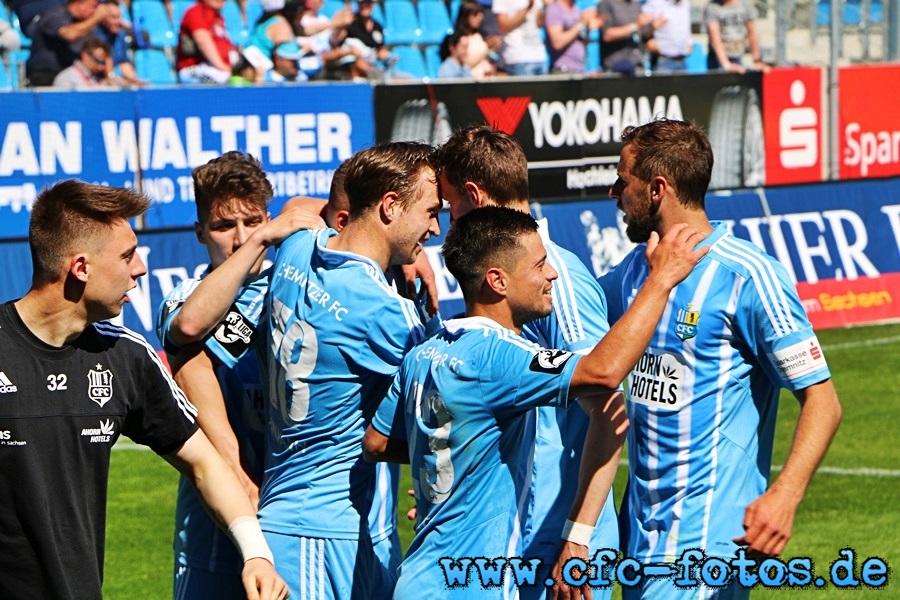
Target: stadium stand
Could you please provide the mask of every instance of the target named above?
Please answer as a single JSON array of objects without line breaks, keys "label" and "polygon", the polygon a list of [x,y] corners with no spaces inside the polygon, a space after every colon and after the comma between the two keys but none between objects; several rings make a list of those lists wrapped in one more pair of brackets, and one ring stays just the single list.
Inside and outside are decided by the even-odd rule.
[{"label": "stadium stand", "polygon": [[418,9],[419,19],[422,31],[419,42],[423,44],[440,44],[444,39],[448,35],[453,32],[453,26],[445,3],[441,0],[418,0]]},{"label": "stadium stand", "polygon": [[424,78],[428,76],[428,71],[424,57],[421,51],[417,47],[410,45],[398,45],[393,47],[392,51],[398,60],[394,68],[396,72],[404,73],[419,79]]},{"label": "stadium stand", "polygon": [[135,67],[138,77],[157,85],[171,85],[177,82],[173,64],[165,51],[161,49],[139,49],[134,52],[134,61]]},{"label": "stadium stand", "polygon": [[132,22],[137,30],[146,31],[149,36],[151,46],[158,48],[167,48],[174,49],[177,45],[177,34],[178,30],[170,21],[163,3],[156,0],[135,0],[131,8]]},{"label": "stadium stand", "polygon": [[422,31],[419,19],[415,7],[410,0],[388,0],[384,7],[386,22],[383,22],[385,43],[389,45],[406,44],[415,44],[420,42]]},{"label": "stadium stand", "polygon": [[425,59],[428,76],[432,78],[437,78],[437,73],[442,62],[439,54],[440,50],[438,45],[431,44],[423,47],[423,52]]}]

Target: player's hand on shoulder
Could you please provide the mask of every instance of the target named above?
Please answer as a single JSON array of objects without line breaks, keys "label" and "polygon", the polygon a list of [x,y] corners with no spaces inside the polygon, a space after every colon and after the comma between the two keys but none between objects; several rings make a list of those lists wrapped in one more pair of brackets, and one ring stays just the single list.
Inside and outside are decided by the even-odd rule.
[{"label": "player's hand on shoulder", "polygon": [[296,205],[282,211],[276,218],[270,220],[257,230],[264,245],[269,246],[279,243],[294,233],[301,230],[326,228],[325,222],[319,214],[312,211],[306,205]]},{"label": "player's hand on shoulder", "polygon": [[646,256],[651,269],[651,276],[658,279],[671,288],[688,276],[693,268],[709,250],[709,246],[695,247],[707,236],[687,225],[682,223],[674,225],[661,240],[656,232],[652,232],[647,243]]},{"label": "player's hand on shoulder", "polygon": [[252,558],[244,563],[242,574],[242,579],[248,600],[283,600],[289,596],[288,586],[276,572],[274,566],[267,560],[263,558]]}]

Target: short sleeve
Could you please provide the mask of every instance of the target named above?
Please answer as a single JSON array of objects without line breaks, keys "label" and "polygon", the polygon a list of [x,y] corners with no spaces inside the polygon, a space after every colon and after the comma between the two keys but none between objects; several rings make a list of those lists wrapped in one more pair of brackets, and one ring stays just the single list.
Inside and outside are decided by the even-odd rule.
[{"label": "short sleeve", "polygon": [[199,429],[196,420],[197,410],[188,400],[183,392],[176,384],[159,358],[150,346],[146,344],[146,348],[138,348],[132,375],[136,383],[132,402],[126,417],[123,433],[135,442],[148,446],[161,456],[176,450]]},{"label": "short sleeve", "polygon": [[371,422],[372,427],[380,433],[388,437],[401,440],[407,440],[405,421],[404,404],[401,400],[400,374],[395,377],[387,394],[376,410]]}]

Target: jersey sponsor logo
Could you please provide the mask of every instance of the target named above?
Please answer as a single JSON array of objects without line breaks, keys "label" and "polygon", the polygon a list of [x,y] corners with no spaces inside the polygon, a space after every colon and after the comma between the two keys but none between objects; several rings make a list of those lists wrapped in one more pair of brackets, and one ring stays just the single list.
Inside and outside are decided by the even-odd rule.
[{"label": "jersey sponsor logo", "polygon": [[4,394],[17,392],[17,386],[12,383],[12,382],[4,372],[0,371],[0,394]]},{"label": "jersey sponsor logo", "polygon": [[95,370],[89,371],[87,376],[89,384],[88,389],[88,396],[102,408],[105,404],[111,400],[113,391],[112,384],[113,375],[109,369],[103,370],[103,366],[99,363],[95,366]]},{"label": "jersey sponsor logo", "polygon": [[557,374],[562,372],[565,364],[573,355],[572,353],[560,350],[555,350],[545,349],[538,352],[530,364],[530,370],[538,372],[553,373]]},{"label": "jersey sponsor logo", "polygon": [[250,344],[251,338],[253,334],[253,329],[239,312],[231,310],[217,328],[214,335],[215,339],[223,345],[228,352],[235,356],[239,356],[243,353],[243,349]]},{"label": "jersey sponsor logo", "polygon": [[676,335],[683,341],[690,339],[695,337],[697,332],[697,326],[700,316],[699,311],[692,310],[693,304],[689,303],[686,309],[679,309],[676,319],[675,330]]},{"label": "jersey sponsor logo", "polygon": [[99,428],[83,428],[80,436],[89,438],[89,443],[110,443],[115,433],[115,425],[113,421],[109,419],[104,420],[99,420]]},{"label": "jersey sponsor logo", "polygon": [[648,349],[644,353],[628,377],[627,386],[629,400],[659,409],[678,410],[683,396],[682,387],[686,368],[680,356],[667,353],[658,353],[652,349]]},{"label": "jersey sponsor logo", "polygon": [[782,378],[790,381],[798,379],[810,373],[828,367],[817,338],[813,338],[797,343],[769,354],[770,359]]}]

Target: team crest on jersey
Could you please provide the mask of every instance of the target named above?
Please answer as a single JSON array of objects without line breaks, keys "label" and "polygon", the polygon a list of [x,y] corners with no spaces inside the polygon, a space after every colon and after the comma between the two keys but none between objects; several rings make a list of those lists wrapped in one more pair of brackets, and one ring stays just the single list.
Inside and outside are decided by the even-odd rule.
[{"label": "team crest on jersey", "polygon": [[103,370],[103,366],[98,363],[93,370],[88,372],[88,396],[102,408],[105,404],[111,400],[113,391],[112,385],[113,375],[109,369]]},{"label": "team crest on jersey", "polygon": [[535,356],[530,365],[531,371],[550,373],[561,373],[566,362],[572,357],[572,353],[560,350],[555,350],[545,349],[538,352]]},{"label": "team crest on jersey", "polygon": [[689,303],[686,309],[679,309],[676,320],[675,331],[676,335],[683,341],[690,339],[695,337],[697,332],[697,326],[700,316],[700,311],[691,310],[694,304]]}]

